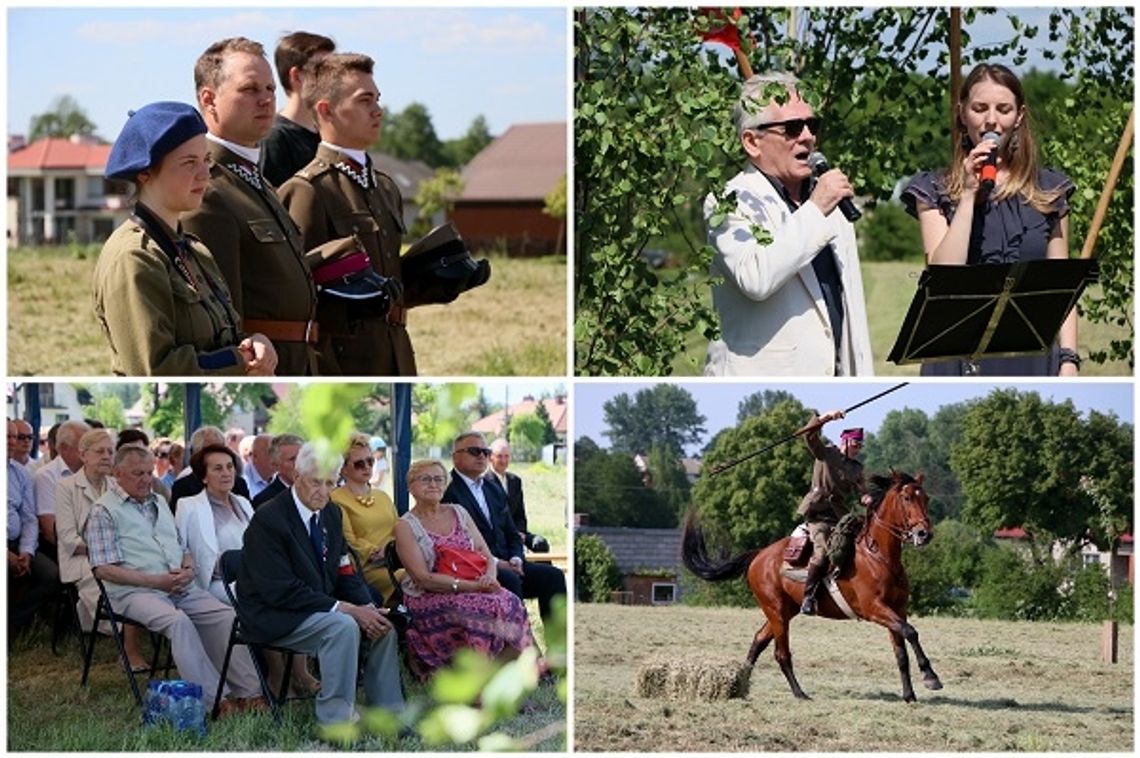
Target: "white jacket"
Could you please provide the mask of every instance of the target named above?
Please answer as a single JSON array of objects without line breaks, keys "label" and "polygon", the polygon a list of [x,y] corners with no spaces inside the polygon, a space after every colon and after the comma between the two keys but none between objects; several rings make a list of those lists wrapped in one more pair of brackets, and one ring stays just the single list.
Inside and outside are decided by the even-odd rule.
[{"label": "white jacket", "polygon": [[[710,376],[835,376],[835,349],[827,307],[811,261],[828,242],[833,246],[843,287],[844,316],[839,373],[843,375],[873,375],[873,369],[863,287],[853,226],[837,209],[825,217],[814,203],[806,202],[793,213],[766,177],[752,165],[731,179],[725,191],[736,190],[737,207],[718,227],[708,229],[708,241],[717,251],[709,272],[725,280],[713,289],[713,302],[720,318],[723,339],[710,342],[704,373]],[[749,228],[754,224],[770,231],[773,243],[762,247]],[[716,197],[708,195],[704,208],[706,224],[716,211]]]},{"label": "white jacket", "polygon": [[[180,498],[176,506],[175,523],[184,549],[190,552],[194,563],[195,575],[194,582],[199,588],[209,591],[213,573],[220,554],[215,523],[207,494],[204,490],[197,495]],[[230,493],[249,520],[252,519],[254,512],[250,502],[241,496]]]}]

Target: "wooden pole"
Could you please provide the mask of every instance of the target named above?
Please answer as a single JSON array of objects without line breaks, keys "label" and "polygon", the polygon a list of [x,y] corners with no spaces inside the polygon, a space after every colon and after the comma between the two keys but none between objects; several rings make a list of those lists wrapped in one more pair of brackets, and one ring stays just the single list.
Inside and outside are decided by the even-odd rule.
[{"label": "wooden pole", "polygon": [[1102,633],[1102,661],[1106,663],[1117,663],[1118,659],[1118,622],[1114,620],[1107,620],[1103,622]]},{"label": "wooden pole", "polygon": [[1110,170],[1082,248],[1080,258],[1085,259],[1092,257],[1094,248],[1125,159],[1131,147],[1134,133],[1134,109],[1130,114],[1117,148]]},{"label": "wooden pole", "polygon": [[957,121],[958,95],[961,85],[961,9],[953,6],[950,10],[949,45],[950,65],[950,135],[954,134]]}]

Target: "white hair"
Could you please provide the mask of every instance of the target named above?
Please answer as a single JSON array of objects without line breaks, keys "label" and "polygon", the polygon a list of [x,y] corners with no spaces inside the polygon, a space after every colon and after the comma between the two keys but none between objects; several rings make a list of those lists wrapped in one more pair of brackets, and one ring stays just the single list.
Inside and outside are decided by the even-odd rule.
[{"label": "white hair", "polygon": [[734,108],[733,118],[739,135],[749,128],[754,128],[771,120],[773,110],[777,107],[765,93],[766,88],[772,84],[782,85],[792,92],[798,92],[799,79],[788,72],[768,72],[751,77],[743,83],[741,94]]},{"label": "white hair", "polygon": [[299,450],[295,464],[296,475],[310,478],[327,476],[333,479],[341,466],[339,458],[332,460],[326,460],[322,461],[320,453],[314,444],[306,441]]}]

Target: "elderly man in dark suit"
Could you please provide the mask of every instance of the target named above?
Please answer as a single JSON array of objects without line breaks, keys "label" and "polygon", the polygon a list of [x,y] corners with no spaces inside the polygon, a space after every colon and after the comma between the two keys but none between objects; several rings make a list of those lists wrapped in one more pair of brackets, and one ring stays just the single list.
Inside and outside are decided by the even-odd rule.
[{"label": "elderly man in dark suit", "polygon": [[244,535],[242,563],[237,584],[238,600],[251,637],[317,655],[320,664],[321,688],[316,700],[316,717],[321,726],[349,722],[360,718],[355,710],[357,661],[362,635],[368,639],[364,677],[365,703],[396,712],[404,708],[396,635],[384,612],[373,605],[366,586],[351,562],[344,536],[339,508],[326,508],[341,460],[321,461],[313,445],[305,444],[298,453],[293,486],[257,510]]},{"label": "elderly man in dark suit", "polygon": [[278,355],[277,375],[296,376],[316,373],[315,346],[319,336],[315,323],[316,291],[296,226],[278,200],[273,187],[260,173],[260,143],[274,123],[275,89],[272,73],[261,44],[238,36],[212,44],[198,59],[194,73],[198,104],[208,129],[207,139],[213,163],[209,184],[200,208],[183,219],[184,228],[205,243],[225,277],[236,310],[242,317],[244,331],[262,333],[273,343]]},{"label": "elderly man in dark suit", "polygon": [[490,451],[482,434],[478,432],[465,432],[455,439],[452,456],[453,466],[451,481],[442,501],[460,505],[468,511],[498,562],[498,582],[521,598],[538,598],[541,618],[548,619],[552,597],[566,594],[565,577],[559,569],[550,565],[531,563],[524,560],[522,539],[508,509],[506,492],[493,475],[487,476]]},{"label": "elderly man in dark suit", "polygon": [[499,437],[490,444],[491,453],[490,463],[494,476],[506,492],[509,510],[526,548],[536,553],[550,553],[550,545],[544,536],[529,532],[522,479],[517,475],[507,470],[511,461],[511,450],[506,438]]}]

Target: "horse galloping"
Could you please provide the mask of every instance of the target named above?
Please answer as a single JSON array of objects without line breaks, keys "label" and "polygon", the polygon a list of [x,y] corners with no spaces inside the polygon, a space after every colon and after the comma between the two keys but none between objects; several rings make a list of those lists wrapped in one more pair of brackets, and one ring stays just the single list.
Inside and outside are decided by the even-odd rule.
[{"label": "horse galloping", "polygon": [[[909,658],[905,642],[910,642],[926,688],[937,691],[942,686],[919,642],[918,633],[905,619],[909,596],[909,584],[901,562],[902,544],[909,541],[921,548],[934,537],[927,510],[928,497],[922,486],[922,474],[916,478],[894,471],[890,477],[872,476],[872,501],[863,527],[856,537],[854,560],[837,576],[837,584],[845,600],[858,617],[884,626],[889,632],[901,678],[904,700],[911,703],[916,699],[911,682]],[[803,583],[785,576],[781,570],[788,538],[734,557],[710,558],[694,511],[689,513],[682,535],[682,560],[689,570],[707,581],[722,581],[747,573],[748,584],[767,620],[755,635],[746,660],[751,666],[771,641],[776,640],[774,655],[795,697],[809,699],[795,677],[789,643],[788,628],[790,620],[799,613],[803,597]],[[819,616],[842,620],[848,617],[828,594],[819,603]]]}]

